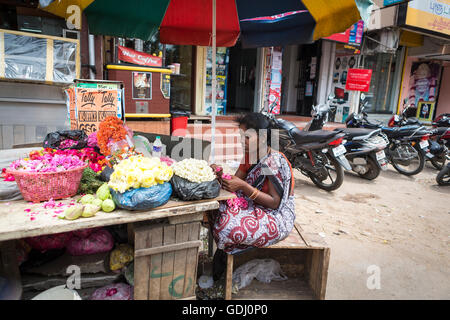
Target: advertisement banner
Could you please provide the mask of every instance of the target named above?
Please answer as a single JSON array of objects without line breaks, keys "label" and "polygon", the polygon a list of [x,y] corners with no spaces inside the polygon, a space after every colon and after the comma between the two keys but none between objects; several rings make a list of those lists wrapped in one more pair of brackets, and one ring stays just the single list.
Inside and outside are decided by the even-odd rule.
[{"label": "advertisement banner", "polygon": [[347,44],[356,45],[361,45],[364,31],[364,21],[360,20],[351,27],[344,32],[331,35],[331,36],[324,38],[325,39],[334,41]]},{"label": "advertisement banner", "polygon": [[450,35],[450,4],[448,0],[412,0],[408,5],[406,20],[406,24],[412,26],[448,35]]},{"label": "advertisement banner", "polygon": [[119,60],[139,65],[157,67],[162,67],[162,58],[145,53],[121,46],[118,46],[118,56]]},{"label": "advertisement banner", "polygon": [[347,74],[346,85],[345,89],[348,90],[357,91],[368,92],[369,90],[372,74],[372,70],[370,69],[349,69]]},{"label": "advertisement banner", "polygon": [[270,81],[269,94],[269,109],[271,113],[276,114],[280,114],[281,98],[282,71],[282,51],[274,48],[272,55],[271,77]]},{"label": "advertisement banner", "polygon": [[121,90],[101,90],[77,88],[72,88],[65,91],[67,92],[70,114],[71,129],[77,129],[84,130],[88,134],[98,130],[100,122],[109,116],[116,116],[122,119],[122,113],[121,108],[122,104],[121,97]]}]

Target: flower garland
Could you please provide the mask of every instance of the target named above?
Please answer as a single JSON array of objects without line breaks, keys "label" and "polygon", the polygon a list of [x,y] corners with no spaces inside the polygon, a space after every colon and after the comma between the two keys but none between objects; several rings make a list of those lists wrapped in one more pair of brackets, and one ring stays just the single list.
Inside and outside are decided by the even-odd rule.
[{"label": "flower garland", "polygon": [[108,145],[110,141],[117,142],[124,140],[126,138],[127,132],[123,125],[121,120],[115,116],[108,116],[105,120],[101,122],[99,126],[99,130],[96,135],[97,139],[97,143],[99,147],[102,154],[106,156],[110,155],[111,151]]}]

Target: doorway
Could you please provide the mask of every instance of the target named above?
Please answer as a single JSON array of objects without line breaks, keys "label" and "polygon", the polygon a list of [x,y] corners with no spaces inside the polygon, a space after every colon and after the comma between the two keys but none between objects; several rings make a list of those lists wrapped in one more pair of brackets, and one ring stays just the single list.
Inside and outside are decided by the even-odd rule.
[{"label": "doorway", "polygon": [[234,47],[230,48],[229,72],[228,91],[227,113],[234,113],[249,112],[253,111],[254,100],[255,96],[257,49],[243,49],[239,41]]}]

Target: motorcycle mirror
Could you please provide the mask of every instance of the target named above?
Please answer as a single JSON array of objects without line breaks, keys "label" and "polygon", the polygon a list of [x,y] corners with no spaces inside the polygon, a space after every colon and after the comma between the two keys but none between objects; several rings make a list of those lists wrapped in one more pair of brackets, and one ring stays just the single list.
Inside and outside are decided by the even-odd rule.
[{"label": "motorcycle mirror", "polygon": [[328,95],[328,100],[333,100],[335,97],[336,96],[332,93],[330,93],[329,97]]},{"label": "motorcycle mirror", "polygon": [[365,100],[365,96],[366,97],[364,93],[361,93],[360,98],[362,101]]}]

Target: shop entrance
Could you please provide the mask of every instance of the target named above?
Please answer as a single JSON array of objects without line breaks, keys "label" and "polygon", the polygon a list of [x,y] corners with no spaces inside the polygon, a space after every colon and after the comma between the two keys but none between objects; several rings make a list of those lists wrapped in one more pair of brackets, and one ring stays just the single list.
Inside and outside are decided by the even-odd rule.
[{"label": "shop entrance", "polygon": [[230,48],[229,65],[228,95],[227,108],[227,113],[251,112],[253,109],[255,94],[256,61],[257,57],[257,49],[243,49],[239,41],[234,47]]},{"label": "shop entrance", "polygon": [[310,117],[312,108],[316,101],[318,82],[318,72],[319,68],[318,63],[320,60],[320,46],[317,41],[316,43],[305,45],[300,45],[298,49],[298,57],[297,57],[299,69],[298,73],[297,92],[297,115]]}]

